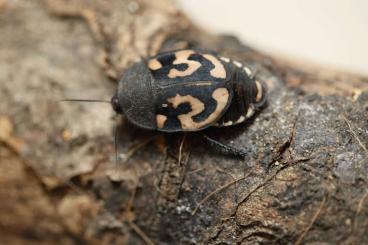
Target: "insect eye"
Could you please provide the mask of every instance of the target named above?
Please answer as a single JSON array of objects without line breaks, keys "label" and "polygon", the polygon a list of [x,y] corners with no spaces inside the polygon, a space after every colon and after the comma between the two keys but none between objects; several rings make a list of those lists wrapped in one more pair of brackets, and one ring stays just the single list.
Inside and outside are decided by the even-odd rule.
[{"label": "insect eye", "polygon": [[119,102],[117,94],[115,94],[111,99],[111,103],[113,110],[117,113],[122,113],[122,110],[119,104]]}]

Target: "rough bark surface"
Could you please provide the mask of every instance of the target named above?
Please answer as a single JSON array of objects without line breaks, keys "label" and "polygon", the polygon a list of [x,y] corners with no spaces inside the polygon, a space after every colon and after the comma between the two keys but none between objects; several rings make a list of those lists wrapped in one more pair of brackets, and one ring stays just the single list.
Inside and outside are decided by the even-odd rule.
[{"label": "rough bark surface", "polygon": [[[0,0],[0,244],[264,244],[368,244],[368,149],[368,79],[360,76],[288,63],[261,53],[241,43],[234,37],[213,35],[197,27],[169,1],[84,0],[17,0]],[[245,63],[257,70],[258,77],[272,85],[268,106],[249,123],[233,128],[209,130],[208,134],[247,152],[245,160],[235,159],[209,147],[194,134],[175,134],[170,136],[136,129],[122,119],[118,129],[119,164],[115,164],[113,128],[117,120],[108,104],[58,103],[61,98],[80,98],[109,99],[116,88],[116,79],[141,56],[152,55],[160,51],[185,47],[204,47]]]}]

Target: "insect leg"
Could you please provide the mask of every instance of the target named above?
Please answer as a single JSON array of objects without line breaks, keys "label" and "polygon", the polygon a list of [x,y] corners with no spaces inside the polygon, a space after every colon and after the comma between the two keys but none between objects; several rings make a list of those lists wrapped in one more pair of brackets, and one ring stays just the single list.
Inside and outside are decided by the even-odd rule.
[{"label": "insect leg", "polygon": [[245,152],[242,150],[238,149],[226,144],[220,142],[204,134],[202,134],[202,137],[208,142],[212,145],[219,148],[225,152],[234,156],[243,158],[246,156],[246,152]]},{"label": "insect leg", "polygon": [[115,157],[115,167],[117,171],[119,158],[118,155],[118,141],[117,143],[118,137],[118,125],[117,120],[115,117],[114,133],[114,141]]}]

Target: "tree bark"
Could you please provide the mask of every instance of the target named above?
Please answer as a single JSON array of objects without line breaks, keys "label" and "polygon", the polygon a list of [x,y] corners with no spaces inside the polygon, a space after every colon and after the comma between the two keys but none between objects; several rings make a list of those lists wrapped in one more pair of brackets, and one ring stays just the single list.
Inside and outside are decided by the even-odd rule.
[{"label": "tree bark", "polygon": [[[238,41],[236,37],[212,34],[194,24],[170,1],[97,0],[93,1],[73,0],[16,1],[0,0],[0,131],[0,244],[221,244],[368,244],[368,212],[368,78],[361,76],[288,61],[266,55]],[[115,117],[109,104],[85,103],[59,103],[63,98],[110,99],[116,88],[116,80],[135,61],[162,51],[187,47],[217,50],[222,55],[241,61],[256,70],[258,78],[267,81],[270,87],[268,106],[247,124],[234,127],[208,130],[208,135],[248,152],[244,160],[231,157],[205,144],[197,134],[176,134],[168,135],[136,129],[123,120]],[[114,128],[117,123],[119,162],[115,164]]]}]

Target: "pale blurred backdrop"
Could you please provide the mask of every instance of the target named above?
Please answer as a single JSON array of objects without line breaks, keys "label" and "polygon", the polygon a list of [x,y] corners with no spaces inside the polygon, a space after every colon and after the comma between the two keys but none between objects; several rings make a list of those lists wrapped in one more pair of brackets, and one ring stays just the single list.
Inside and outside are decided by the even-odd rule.
[{"label": "pale blurred backdrop", "polygon": [[368,75],[368,0],[252,0],[178,0],[180,4],[190,17],[203,27],[215,32],[235,34],[243,41],[261,50],[290,59],[295,59],[352,72]]}]

